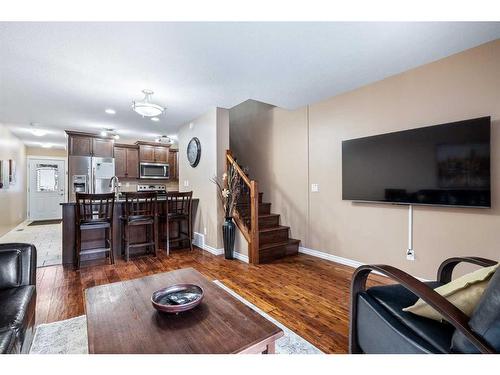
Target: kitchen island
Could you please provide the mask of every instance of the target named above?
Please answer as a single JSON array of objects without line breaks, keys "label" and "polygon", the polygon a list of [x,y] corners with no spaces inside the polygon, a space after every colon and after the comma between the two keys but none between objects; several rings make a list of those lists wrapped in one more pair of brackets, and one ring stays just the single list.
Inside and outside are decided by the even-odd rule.
[{"label": "kitchen island", "polygon": [[[76,202],[69,202],[67,203],[62,203],[62,264],[74,264],[75,258],[76,230]],[[125,199],[120,198],[115,201],[113,217],[113,251],[115,256],[115,260],[121,259],[123,246],[122,239],[122,229],[121,220]],[[88,249],[102,246],[104,239],[104,231],[99,229],[82,231],[82,249]],[[166,249],[166,225],[170,225],[170,237],[175,238],[178,234],[179,229],[177,223],[167,223],[159,217],[158,224],[159,249]],[[130,238],[133,243],[145,241],[146,232],[144,227],[139,226],[130,228]],[[167,204],[166,196],[159,196],[157,203],[158,207],[157,211],[160,215],[166,212]],[[104,254],[90,254],[82,257],[82,262],[89,260],[100,258],[104,258]],[[194,221],[199,199],[193,198],[192,203],[192,217]],[[135,250],[131,251],[131,255],[144,253],[148,248],[140,248]],[[187,223],[183,223],[182,231],[187,232]],[[183,247],[190,247],[186,240]]]}]

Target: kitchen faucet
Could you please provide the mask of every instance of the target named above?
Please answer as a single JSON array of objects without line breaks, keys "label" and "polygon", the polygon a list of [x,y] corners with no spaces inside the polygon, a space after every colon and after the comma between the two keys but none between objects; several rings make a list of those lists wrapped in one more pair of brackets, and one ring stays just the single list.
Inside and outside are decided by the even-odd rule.
[{"label": "kitchen faucet", "polygon": [[118,198],[119,196],[119,180],[117,176],[112,176],[110,180],[109,187],[112,188],[115,194],[115,197]]}]

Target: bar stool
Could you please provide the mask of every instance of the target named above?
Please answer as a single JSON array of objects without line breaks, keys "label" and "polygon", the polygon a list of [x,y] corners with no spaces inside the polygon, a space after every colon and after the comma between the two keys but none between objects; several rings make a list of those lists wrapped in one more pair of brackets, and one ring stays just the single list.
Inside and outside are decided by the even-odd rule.
[{"label": "bar stool", "polygon": [[[81,256],[90,254],[105,253],[107,258],[109,255],[110,263],[114,265],[113,240],[113,217],[115,197],[114,193],[102,194],[94,194],[76,193],[76,213],[75,217],[76,235],[76,247],[75,251],[76,259],[76,263],[75,268],[80,270]],[[82,250],[82,231],[95,230],[97,229],[104,229],[104,247],[100,247]]]},{"label": "bar stool", "polygon": [[[167,208],[166,236],[167,254],[170,255],[170,243],[177,243],[188,240],[190,245],[190,250],[193,250],[192,237],[192,198],[193,192],[167,192]],[[173,238],[170,238],[170,223],[177,223],[178,226],[177,237]],[[182,232],[182,224],[184,221],[187,225],[187,232]]]},{"label": "bar stool", "polygon": [[[152,248],[155,256],[157,256],[158,240],[158,226],[157,203],[157,192],[124,192],[125,200],[123,207],[124,214],[121,218],[122,226],[122,240],[124,244],[124,255],[127,262],[130,260],[130,248],[147,247]],[[146,237],[145,242],[131,243],[130,238],[131,227],[144,226],[146,230]]]}]

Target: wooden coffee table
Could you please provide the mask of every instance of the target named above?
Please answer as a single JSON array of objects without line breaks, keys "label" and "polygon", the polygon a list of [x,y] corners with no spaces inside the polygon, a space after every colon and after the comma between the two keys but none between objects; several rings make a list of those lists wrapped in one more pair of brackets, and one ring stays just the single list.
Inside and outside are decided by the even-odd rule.
[{"label": "wooden coffee table", "polygon": [[[282,330],[274,324],[238,300],[194,269],[188,268],[127,281],[93,287],[85,290],[88,339],[89,353],[114,353],[118,354],[153,353],[191,354],[196,353],[274,353],[276,340],[284,335]],[[205,294],[203,302],[193,310],[176,315],[165,314],[158,312],[152,307],[150,299],[153,292],[176,283],[193,283],[203,287]]]}]

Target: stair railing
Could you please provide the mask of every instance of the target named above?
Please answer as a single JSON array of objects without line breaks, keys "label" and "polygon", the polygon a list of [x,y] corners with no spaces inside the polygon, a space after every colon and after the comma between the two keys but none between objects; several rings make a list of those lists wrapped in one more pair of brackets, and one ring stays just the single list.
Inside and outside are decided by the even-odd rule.
[{"label": "stair railing", "polygon": [[248,250],[249,262],[252,264],[259,264],[259,230],[258,226],[259,208],[259,194],[257,181],[251,180],[235,160],[231,150],[226,150],[226,171],[227,173],[231,165],[240,177],[241,185],[241,192],[240,199],[236,207],[233,215],[236,224],[248,243]]}]

